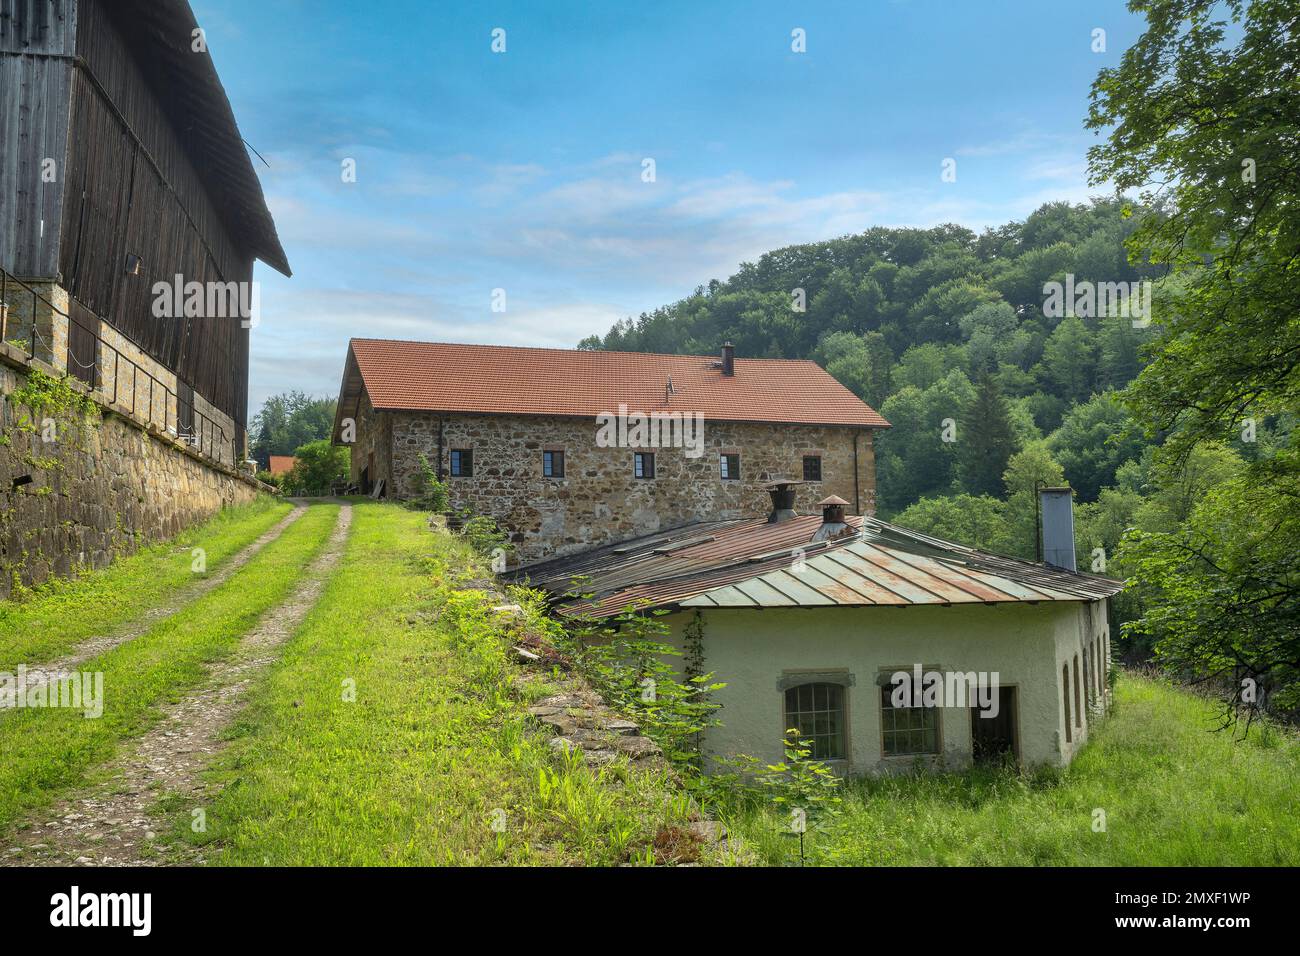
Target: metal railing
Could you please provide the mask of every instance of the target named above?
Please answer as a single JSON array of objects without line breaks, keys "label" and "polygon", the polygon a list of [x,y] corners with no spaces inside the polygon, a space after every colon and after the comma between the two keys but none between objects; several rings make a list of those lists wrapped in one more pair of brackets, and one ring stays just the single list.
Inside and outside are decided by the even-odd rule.
[{"label": "metal railing", "polygon": [[[88,328],[31,286],[0,266],[0,340],[11,347],[19,347],[31,358],[53,357],[54,347],[40,331],[38,302],[47,310],[51,329],[58,315],[66,322],[68,331],[67,365],[68,373],[105,398],[109,403],[128,410],[134,417],[154,425],[211,458],[233,467],[236,462],[235,448],[228,444],[223,425],[198,410],[194,403],[183,399],[179,393],[99,335],[97,330]],[[30,320],[16,330],[12,328],[15,299],[20,303],[28,295],[31,301]],[[74,352],[74,327],[80,334],[81,340],[94,342],[94,353],[87,365]],[[101,369],[107,372],[110,355],[112,363],[112,395],[103,389]],[[143,391],[141,377],[147,385],[147,412],[142,412],[136,397]],[[162,410],[160,419],[154,412],[160,397]],[[124,402],[120,393],[129,389],[130,402]],[[122,383],[129,372],[130,388],[124,389]],[[24,330],[31,334],[29,339],[22,339]],[[182,420],[189,424],[182,430]]]}]

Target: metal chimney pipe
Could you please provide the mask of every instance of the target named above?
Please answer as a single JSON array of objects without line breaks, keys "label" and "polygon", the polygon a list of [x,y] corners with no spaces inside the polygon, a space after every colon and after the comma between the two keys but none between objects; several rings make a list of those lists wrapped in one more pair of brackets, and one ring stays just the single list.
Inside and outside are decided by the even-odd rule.
[{"label": "metal chimney pipe", "polygon": [[802,482],[790,481],[776,481],[767,486],[772,502],[772,511],[768,518],[768,523],[776,523],[796,517],[797,513],[794,509],[797,485]]},{"label": "metal chimney pipe", "polygon": [[1077,570],[1072,505],[1073,489],[1066,487],[1046,487],[1039,490],[1042,517],[1041,538],[1044,559],[1047,564],[1073,572]]}]

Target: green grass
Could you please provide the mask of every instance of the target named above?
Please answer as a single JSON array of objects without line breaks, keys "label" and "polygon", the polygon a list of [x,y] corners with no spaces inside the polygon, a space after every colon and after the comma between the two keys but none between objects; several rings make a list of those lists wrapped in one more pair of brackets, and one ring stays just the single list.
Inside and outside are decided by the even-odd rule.
[{"label": "green grass", "polygon": [[[1300,745],[1290,733],[1254,728],[1247,740],[1234,742],[1229,733],[1214,733],[1216,705],[1164,683],[1132,675],[1119,680],[1115,711],[1094,729],[1091,741],[1067,770],[1028,774],[991,770],[854,781],[844,788],[843,813],[822,832],[808,834],[809,863],[856,865],[935,865],[1190,866],[1297,865],[1300,861]],[[797,860],[798,841],[783,834],[783,816],[749,806],[728,820],[768,864]],[[1093,831],[1094,810],[1105,811],[1105,832]]]},{"label": "green grass", "polygon": [[186,531],[170,541],[150,546],[103,569],[66,580],[56,579],[18,600],[0,603],[0,669],[43,662],[58,658],[89,637],[111,633],[167,599],[174,591],[196,580],[192,569],[192,548],[204,548],[208,574],[217,570],[227,560],[265,532],[285,516],[292,506],[263,495],[250,504],[223,510],[211,520]]},{"label": "green grass", "polygon": [[113,756],[122,741],[140,735],[160,717],[159,705],[179,699],[205,680],[205,664],[229,655],[262,614],[286,598],[305,567],[322,548],[337,519],[338,507],[318,504],[228,580],[171,617],[159,621],[141,636],[86,662],[79,670],[104,673],[104,714],[99,719],[87,719],[82,712],[68,709],[22,709],[0,712],[0,830],[25,811],[48,803],[63,790],[84,780],[88,770]]},{"label": "green grass", "polygon": [[[353,529],[343,563],[303,625],[257,687],[212,775],[225,788],[206,810],[208,832],[195,836],[188,827],[192,803],[171,801],[177,838],[211,844],[209,860],[220,865],[613,864],[629,858],[648,861],[646,847],[663,825],[686,821],[690,801],[670,789],[663,775],[616,764],[597,772],[550,750],[512,686],[517,669],[509,657],[509,637],[483,592],[461,587],[484,571],[460,539],[427,530],[426,516],[376,502],[356,504]],[[505,832],[492,831],[494,810],[504,811]],[[345,681],[355,681],[355,702],[344,700]]]}]

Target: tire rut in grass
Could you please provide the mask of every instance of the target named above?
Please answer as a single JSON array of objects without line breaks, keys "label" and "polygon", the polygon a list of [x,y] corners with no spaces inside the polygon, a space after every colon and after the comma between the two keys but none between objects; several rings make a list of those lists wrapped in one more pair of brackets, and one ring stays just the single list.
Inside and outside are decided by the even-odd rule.
[{"label": "tire rut in grass", "polygon": [[233,556],[215,571],[178,590],[164,603],[151,609],[110,634],[92,637],[80,642],[73,653],[51,662],[28,666],[25,675],[25,687],[29,689],[42,687],[52,681],[70,676],[87,661],[141,636],[160,621],[179,613],[194,601],[223,584],[267,546],[277,539],[306,512],[306,505],[296,504],[293,510],[274,526]]},{"label": "tire rut in grass", "polygon": [[119,866],[202,864],[206,849],[187,845],[160,847],[155,838],[171,822],[159,803],[161,798],[180,799],[187,805],[204,805],[212,794],[201,773],[224,744],[223,735],[243,705],[244,696],[256,677],[276,659],[278,650],[312,609],[341,557],[352,518],[352,507],[344,505],[325,548],[305,571],[302,579],[287,599],[267,612],[253,629],[243,637],[233,658],[213,664],[204,686],[177,703],[165,707],[163,719],[136,742],[132,751],[115,759],[103,770],[100,781],[60,802],[15,832],[0,859],[2,866],[56,865]]}]

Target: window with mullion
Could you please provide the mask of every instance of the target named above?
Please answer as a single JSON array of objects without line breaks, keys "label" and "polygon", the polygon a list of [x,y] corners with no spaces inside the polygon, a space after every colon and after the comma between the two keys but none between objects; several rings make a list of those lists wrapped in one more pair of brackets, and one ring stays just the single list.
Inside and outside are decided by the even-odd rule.
[{"label": "window with mullion", "polygon": [[565,469],[565,453],[561,450],[549,450],[543,452],[543,473],[545,477],[564,477]]},{"label": "window with mullion", "polygon": [[638,479],[653,479],[655,476],[655,457],[654,453],[637,452],[634,455],[634,477]]},{"label": "window with mullion", "polygon": [[719,458],[720,464],[720,476],[722,480],[740,480],[740,456],[736,453],[729,454],[721,454]]},{"label": "window with mullion", "polygon": [[938,753],[938,720],[937,707],[919,707],[899,708],[893,706],[891,696],[895,687],[891,684],[881,688],[883,751],[886,756],[894,756]]},{"label": "window with mullion", "polygon": [[785,692],[785,728],[797,730],[799,740],[810,742],[812,759],[820,760],[845,759],[845,736],[844,689],[840,684],[824,683],[807,683],[788,688]]},{"label": "window with mullion", "polygon": [[473,477],[473,449],[450,449],[450,475],[454,477]]}]

